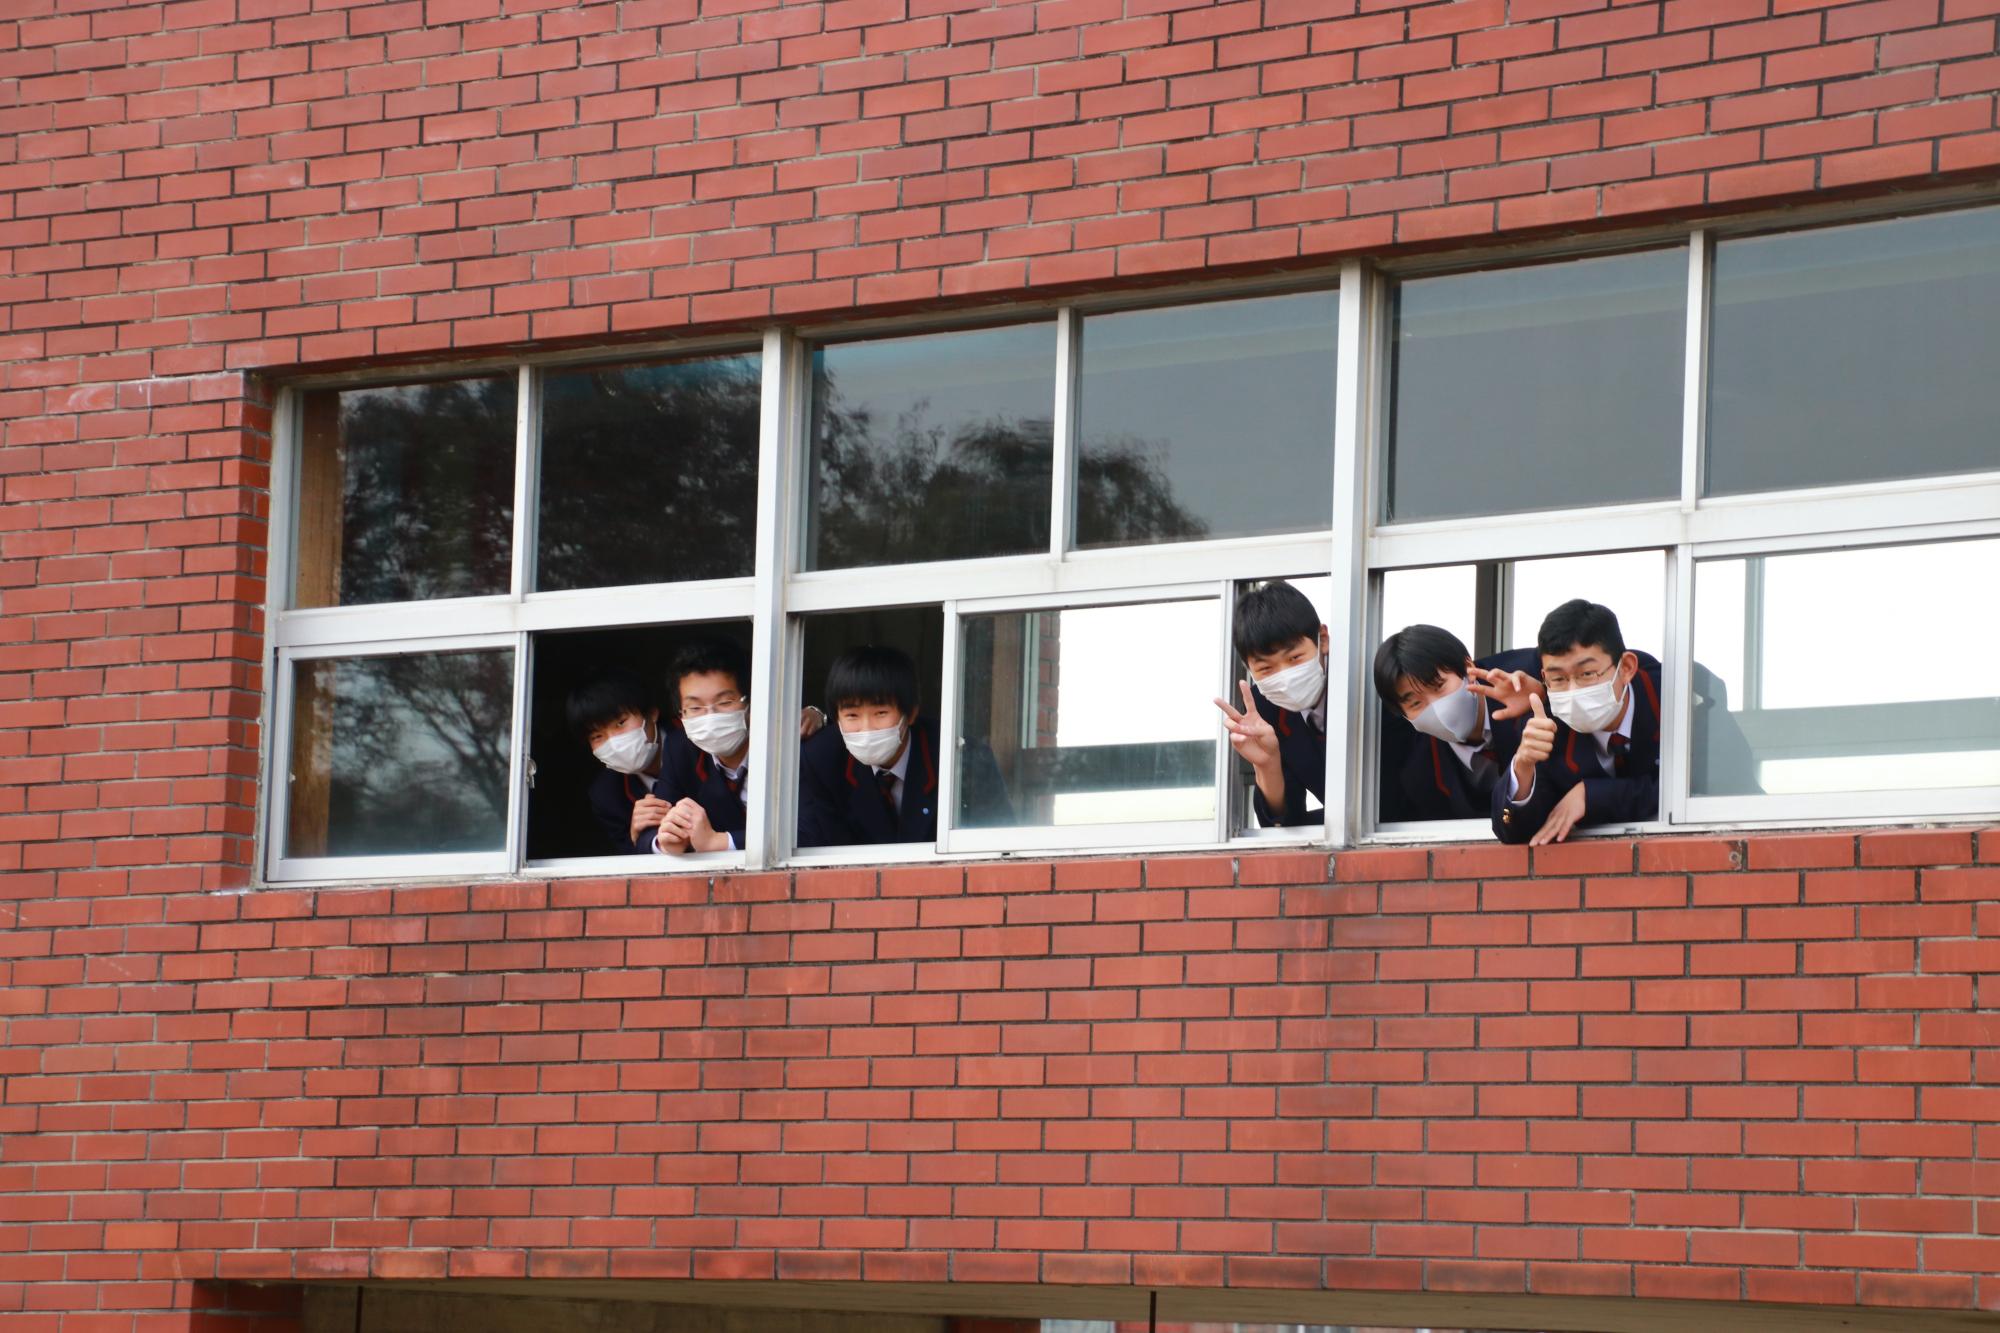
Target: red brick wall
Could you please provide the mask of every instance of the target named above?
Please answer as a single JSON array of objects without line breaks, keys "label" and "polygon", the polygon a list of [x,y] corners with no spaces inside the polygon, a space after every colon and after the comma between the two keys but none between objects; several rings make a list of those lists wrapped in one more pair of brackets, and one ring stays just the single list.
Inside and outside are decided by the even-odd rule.
[{"label": "red brick wall", "polygon": [[1995,961],[2000,837],[1951,833],[1788,839],[1675,841],[1523,854],[1490,848],[1344,856],[1332,887],[1315,858],[1173,860],[743,878],[210,896],[247,883],[253,836],[271,376],[305,364],[450,354],[1243,269],[1479,237],[2000,177],[1994,0],[1264,3],[551,0],[189,0],[168,4],[12,0],[0,22],[0,1053],[0,1327],[81,1333],[176,1326],[209,1276],[516,1271],[756,1273],[1505,1288],[1991,1305],[1994,1035],[1976,1004]]},{"label": "red brick wall", "polygon": [[167,1309],[193,1279],[517,1276],[936,1280],[1606,1294],[1957,1307],[2000,1305],[2000,1018],[2000,830],[1600,841],[1559,847],[1384,851],[1223,856],[420,888],[42,898],[5,903],[0,1177],[0,1311]]}]

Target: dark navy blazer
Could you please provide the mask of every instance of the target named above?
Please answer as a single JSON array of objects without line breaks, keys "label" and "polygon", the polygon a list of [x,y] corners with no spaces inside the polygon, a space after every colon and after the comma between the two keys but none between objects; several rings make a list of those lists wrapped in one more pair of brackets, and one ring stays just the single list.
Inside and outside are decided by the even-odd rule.
[{"label": "dark navy blazer", "polygon": [[[1480,781],[1468,770],[1448,743],[1428,734],[1416,732],[1394,707],[1389,708],[1384,750],[1393,760],[1400,748],[1400,762],[1392,771],[1397,774],[1394,800],[1385,791],[1382,814],[1384,820],[1468,819],[1490,814],[1493,780],[1509,766],[1527,716],[1494,721],[1488,704],[1488,734],[1482,752],[1492,752],[1497,762]],[[1524,671],[1539,680],[1539,653],[1533,649],[1518,649],[1474,660],[1479,667],[1501,671]]]},{"label": "dark navy blazer", "polygon": [[[737,849],[743,845],[747,820],[741,781],[729,779],[715,759],[693,743],[681,729],[667,731],[659,777],[654,784],[654,793],[671,804],[691,796],[705,809],[711,826],[717,831],[730,834]],[[647,834],[640,850],[653,851],[652,835]]]},{"label": "dark navy blazer", "polygon": [[645,830],[639,843],[631,839],[629,833],[632,811],[637,801],[650,792],[653,780],[642,774],[622,774],[600,765],[588,788],[587,794],[593,816],[610,841],[609,851],[625,854],[649,853],[652,849],[652,832]]},{"label": "dark navy blazer", "polygon": [[[1278,707],[1253,688],[1253,698],[1260,716],[1272,726],[1278,737],[1280,765],[1285,785],[1285,805],[1282,812],[1274,812],[1261,790],[1253,787],[1253,808],[1260,824],[1266,827],[1323,823],[1324,813],[1307,809],[1306,794],[1324,799],[1324,783],[1326,768],[1326,742],[1324,732],[1312,724],[1303,714]],[[1333,682],[1329,679],[1325,688],[1331,690]]]},{"label": "dark navy blazer", "polygon": [[[893,812],[882,796],[874,768],[851,757],[836,723],[823,728],[801,746],[798,845],[804,847],[935,841],[941,765],[938,729],[921,711],[912,726],[899,806]],[[963,746],[961,824],[1009,823],[1004,789],[991,751],[982,743]]]},{"label": "dark navy blazer", "polygon": [[1556,804],[1579,782],[1585,788],[1585,811],[1579,825],[1652,821],[1657,816],[1661,734],[1661,663],[1648,653],[1636,653],[1640,667],[1630,687],[1637,700],[1622,777],[1603,764],[1594,738],[1558,722],[1551,758],[1538,764],[1533,788],[1527,801],[1516,804],[1506,800],[1511,783],[1505,775],[1495,784],[1491,799],[1491,818],[1495,835],[1503,842],[1526,843],[1541,827]]}]

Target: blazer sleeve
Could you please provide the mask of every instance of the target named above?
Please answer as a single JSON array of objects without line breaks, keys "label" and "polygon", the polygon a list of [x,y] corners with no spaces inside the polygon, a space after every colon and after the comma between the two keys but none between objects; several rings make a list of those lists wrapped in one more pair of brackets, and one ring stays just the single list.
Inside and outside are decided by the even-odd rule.
[{"label": "blazer sleeve", "polygon": [[1261,825],[1265,827],[1286,827],[1321,822],[1323,817],[1315,817],[1306,807],[1307,790],[1296,774],[1287,771],[1284,775],[1286,787],[1284,811],[1275,812],[1261,790],[1253,785],[1253,809]]},{"label": "blazer sleeve", "polygon": [[[587,793],[593,817],[608,841],[607,851],[622,854],[632,854],[652,851],[652,838],[650,830],[644,836],[643,845],[635,844],[629,835],[632,806],[623,799],[623,782],[598,780],[591,781]],[[608,770],[603,770],[606,776],[617,777]]]},{"label": "blazer sleeve", "polygon": [[1491,822],[1495,835],[1502,843],[1519,844],[1528,842],[1540,828],[1567,789],[1558,779],[1553,761],[1545,761],[1536,767],[1533,787],[1527,800],[1515,803],[1508,799],[1511,783],[1511,766],[1497,775],[1492,792]]},{"label": "blazer sleeve", "polygon": [[838,764],[829,764],[816,735],[801,744],[797,845],[802,848],[841,845],[848,841],[842,828],[840,793],[830,785],[838,782]]}]

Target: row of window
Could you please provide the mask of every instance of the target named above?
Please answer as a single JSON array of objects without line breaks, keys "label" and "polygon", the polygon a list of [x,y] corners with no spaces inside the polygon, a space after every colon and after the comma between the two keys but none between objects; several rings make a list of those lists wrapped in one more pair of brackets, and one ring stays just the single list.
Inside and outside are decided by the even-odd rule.
[{"label": "row of window", "polygon": [[927,847],[950,854],[1263,839],[1254,774],[1232,751],[1215,698],[1240,703],[1235,600],[1252,583],[1282,577],[1305,592],[1330,628],[1324,727],[1331,758],[1308,837],[1463,836],[1480,831],[1410,793],[1446,754],[1375,697],[1368,666],[1381,639],[1410,624],[1441,626],[1478,658],[1533,645],[1544,613],[1575,596],[1613,608],[1628,646],[1659,662],[1659,822],[1697,823],[1978,813],[2000,790],[2000,633],[1965,605],[2000,558],[2000,209],[1946,212],[1511,265],[1384,276],[1350,264],[1337,287],[1127,309],[1065,309],[1026,322],[872,337],[767,336],[761,350],[292,391],[281,416],[280,471],[290,513],[274,584],[291,590],[274,620],[267,872],[277,878],[500,871],[618,853],[588,795],[607,771],[569,718],[572,694],[613,667],[660,702],[653,740],[702,761],[675,726],[677,657],[699,644],[735,655],[750,731],[735,848],[760,865],[810,846],[812,743],[798,737],[844,654],[882,645],[913,664],[917,715],[946,738],[916,785],[936,801]]}]

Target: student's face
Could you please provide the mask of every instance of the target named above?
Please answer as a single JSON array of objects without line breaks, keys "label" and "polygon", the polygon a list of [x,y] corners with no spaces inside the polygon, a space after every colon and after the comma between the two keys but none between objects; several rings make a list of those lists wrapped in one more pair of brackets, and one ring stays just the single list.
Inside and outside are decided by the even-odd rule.
[{"label": "student's face", "polygon": [[851,702],[843,704],[835,711],[840,730],[844,733],[851,733],[902,728],[904,715],[898,703],[891,702]]},{"label": "student's face", "polygon": [[1398,684],[1397,704],[1406,720],[1413,720],[1434,701],[1452,695],[1464,686],[1464,677],[1460,673],[1443,672],[1436,686],[1427,686],[1406,675]]},{"label": "student's face", "polygon": [[1608,679],[1614,682],[1614,696],[1621,700],[1638,668],[1637,656],[1629,650],[1614,660],[1604,648],[1596,646],[1575,646],[1563,654],[1543,654],[1541,658],[1543,681],[1549,691],[1557,693],[1594,686]]},{"label": "student's face", "polygon": [[589,748],[594,751],[616,735],[637,728],[644,727],[649,741],[654,735],[659,713],[659,709],[651,709],[644,716],[628,710],[615,719],[599,724],[591,729],[587,738]]},{"label": "student's face", "polygon": [[1326,626],[1322,625],[1316,638],[1302,636],[1289,645],[1267,653],[1254,653],[1245,658],[1245,662],[1253,680],[1261,680],[1275,672],[1296,666],[1327,653],[1329,635]]},{"label": "student's face", "polygon": [[705,716],[712,712],[737,712],[747,708],[747,699],[732,676],[724,671],[686,674],[678,683],[681,716],[685,719]]}]

